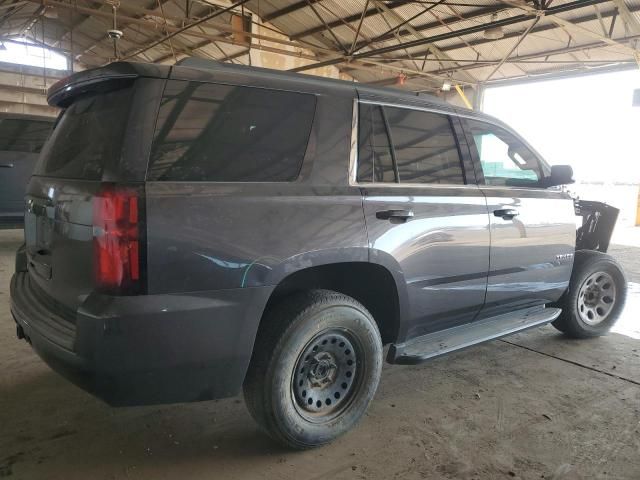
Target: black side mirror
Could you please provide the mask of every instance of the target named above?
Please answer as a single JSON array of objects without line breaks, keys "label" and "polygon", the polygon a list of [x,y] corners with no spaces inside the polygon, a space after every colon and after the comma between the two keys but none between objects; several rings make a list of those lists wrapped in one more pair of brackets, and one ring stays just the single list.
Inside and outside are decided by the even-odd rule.
[{"label": "black side mirror", "polygon": [[548,187],[571,184],[574,183],[573,174],[573,170],[571,166],[567,165],[552,165],[551,168],[551,172],[549,176],[543,179],[544,187]]}]

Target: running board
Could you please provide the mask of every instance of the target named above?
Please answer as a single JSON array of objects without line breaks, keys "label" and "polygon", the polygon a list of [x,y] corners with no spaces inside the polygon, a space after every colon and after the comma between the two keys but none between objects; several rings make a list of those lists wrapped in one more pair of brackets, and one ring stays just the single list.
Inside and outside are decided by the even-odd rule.
[{"label": "running board", "polygon": [[392,344],[387,355],[387,362],[395,364],[418,364],[433,358],[524,330],[546,324],[555,320],[560,315],[561,310],[557,308],[534,307],[492,317],[418,337],[402,344]]}]

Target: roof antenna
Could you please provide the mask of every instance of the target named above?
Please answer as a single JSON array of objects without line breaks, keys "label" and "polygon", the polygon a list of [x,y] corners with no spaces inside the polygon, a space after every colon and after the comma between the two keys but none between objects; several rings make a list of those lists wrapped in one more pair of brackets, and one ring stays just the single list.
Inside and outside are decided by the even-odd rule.
[{"label": "roof antenna", "polygon": [[118,61],[120,57],[117,44],[118,40],[123,36],[123,32],[117,29],[117,10],[120,5],[120,0],[106,0],[108,4],[112,5],[113,19],[113,28],[107,31],[108,36],[113,40],[114,60]]}]

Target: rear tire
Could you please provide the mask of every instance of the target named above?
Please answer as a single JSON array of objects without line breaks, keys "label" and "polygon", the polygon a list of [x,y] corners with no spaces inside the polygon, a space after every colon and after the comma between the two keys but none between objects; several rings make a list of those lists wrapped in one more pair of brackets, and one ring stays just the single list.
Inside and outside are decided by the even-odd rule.
[{"label": "rear tire", "polygon": [[557,303],[558,307],[562,309],[562,313],[553,323],[554,327],[569,336],[575,338],[587,338],[605,335],[616,322],[624,306],[627,290],[627,282],[622,268],[614,258],[609,255],[596,251],[582,250],[576,252],[572,274],[568,290]]},{"label": "rear tire", "polygon": [[365,412],[376,391],[382,367],[382,341],[375,322],[365,307],[351,297],[327,290],[313,290],[289,296],[267,312],[261,323],[244,387],[245,400],[252,417],[276,440],[291,448],[305,449],[327,444],[355,426]]}]

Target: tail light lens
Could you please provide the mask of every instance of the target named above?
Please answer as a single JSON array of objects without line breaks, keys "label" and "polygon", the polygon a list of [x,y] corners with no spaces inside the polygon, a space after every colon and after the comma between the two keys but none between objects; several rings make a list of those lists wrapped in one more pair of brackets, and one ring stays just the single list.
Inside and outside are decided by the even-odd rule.
[{"label": "tail light lens", "polygon": [[93,216],[94,269],[96,285],[100,291],[116,294],[132,294],[141,293],[143,284],[142,277],[142,261],[143,257],[141,253],[143,228],[143,203],[144,191],[142,187],[135,187],[110,184],[105,184],[99,194],[94,197]]}]

